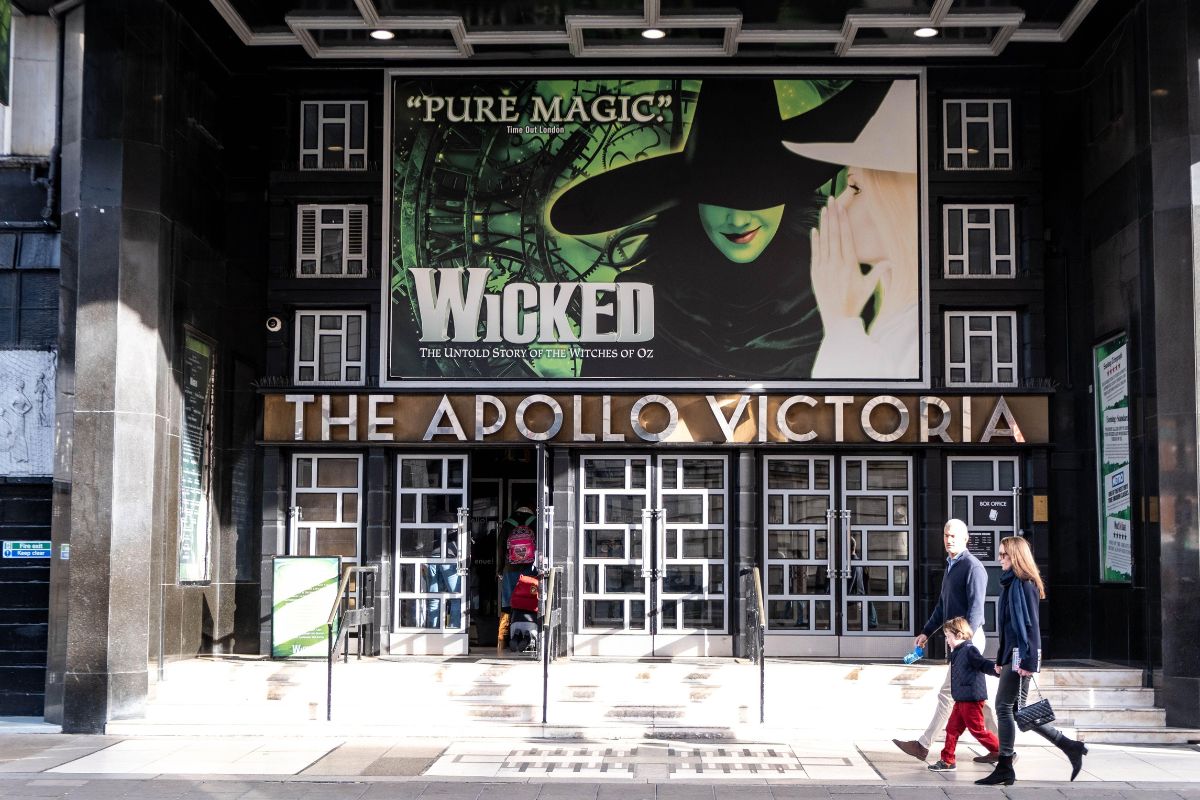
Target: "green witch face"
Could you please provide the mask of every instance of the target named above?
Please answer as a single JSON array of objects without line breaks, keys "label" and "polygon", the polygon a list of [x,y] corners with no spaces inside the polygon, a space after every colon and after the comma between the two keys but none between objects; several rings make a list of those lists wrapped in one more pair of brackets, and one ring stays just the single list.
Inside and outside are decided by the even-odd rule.
[{"label": "green witch face", "polygon": [[784,203],[760,210],[743,210],[708,204],[700,203],[698,208],[701,224],[710,241],[726,258],[735,263],[742,264],[750,263],[757,259],[769,245],[778,231],[785,207]]}]

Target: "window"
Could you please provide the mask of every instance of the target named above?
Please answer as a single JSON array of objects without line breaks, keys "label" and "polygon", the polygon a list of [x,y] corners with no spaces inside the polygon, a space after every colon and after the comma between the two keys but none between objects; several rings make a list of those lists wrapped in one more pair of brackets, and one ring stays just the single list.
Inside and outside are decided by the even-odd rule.
[{"label": "window", "polygon": [[1013,386],[1017,384],[1016,312],[946,312],[945,317],[946,365],[947,386]]},{"label": "window", "polygon": [[301,136],[300,149],[302,170],[366,170],[366,146],[367,104],[363,101],[351,102],[302,102],[301,107]]},{"label": "window", "polygon": [[295,383],[320,383],[363,384],[365,376],[364,334],[366,319],[365,312],[343,311],[303,311],[296,314],[296,344]]},{"label": "window", "polygon": [[998,560],[998,547],[1000,538],[1015,535],[1019,523],[1013,490],[1018,480],[1019,461],[1017,457],[952,457],[948,459],[950,516],[965,521],[969,530],[968,550],[984,563],[988,574],[987,600],[985,606],[985,630],[995,635],[995,605],[999,590],[1000,568]]},{"label": "window", "polygon": [[301,277],[360,276],[366,273],[366,229],[367,205],[299,205],[297,211],[297,275]]},{"label": "window", "polygon": [[1009,100],[945,100],[943,104],[944,112],[944,169],[949,170],[1012,170],[1011,105]]},{"label": "window", "polygon": [[1015,208],[1011,205],[946,205],[943,209],[944,273],[947,278],[968,278],[981,277],[1012,278],[1015,274],[1015,234],[1013,224]]},{"label": "window", "polygon": [[361,455],[337,455],[295,454],[293,458],[293,479],[292,506],[297,510],[290,537],[289,554],[299,556],[341,556],[344,561],[359,562],[359,525],[361,517]]}]

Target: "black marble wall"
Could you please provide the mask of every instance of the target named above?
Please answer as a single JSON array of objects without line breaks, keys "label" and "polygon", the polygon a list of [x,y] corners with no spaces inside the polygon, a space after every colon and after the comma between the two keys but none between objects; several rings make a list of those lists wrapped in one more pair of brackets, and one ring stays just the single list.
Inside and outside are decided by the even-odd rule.
[{"label": "black marble wall", "polygon": [[[258,543],[254,495],[256,406],[251,383],[261,372],[261,350],[253,345],[264,303],[257,242],[264,176],[253,139],[257,106],[220,57],[220,40],[206,40],[170,4],[159,0],[98,1],[67,13],[64,65],[62,322],[58,422],[61,445],[55,477],[55,547],[70,545],[70,559],[53,561],[50,646],[46,716],[70,731],[100,731],[107,720],[140,712],[156,664],[199,652],[257,651]],[[210,580],[181,586],[177,571],[181,349],[184,325],[216,340],[216,409],[211,434]]]}]

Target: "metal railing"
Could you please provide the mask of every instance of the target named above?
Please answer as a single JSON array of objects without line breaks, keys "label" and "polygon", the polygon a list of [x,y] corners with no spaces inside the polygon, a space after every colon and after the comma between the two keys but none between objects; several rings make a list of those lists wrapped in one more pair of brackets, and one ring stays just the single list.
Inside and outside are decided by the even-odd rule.
[{"label": "metal railing", "polygon": [[539,619],[541,628],[538,642],[541,652],[543,669],[542,723],[547,724],[549,691],[549,664],[560,656],[563,631],[563,617],[561,605],[561,584],[563,567],[553,567],[543,572],[543,589]]},{"label": "metal railing", "polygon": [[760,569],[756,566],[742,573],[743,596],[748,598],[744,635],[745,651],[753,663],[759,666],[759,686],[760,724],[765,722],[765,626],[766,618],[763,599]]},{"label": "metal railing", "polygon": [[326,620],[327,648],[327,722],[332,718],[333,669],[334,660],[340,645],[344,662],[348,661],[349,653],[346,645],[349,632],[354,629],[357,640],[357,659],[361,659],[375,633],[378,565],[361,566],[351,565],[344,568],[337,596]]}]

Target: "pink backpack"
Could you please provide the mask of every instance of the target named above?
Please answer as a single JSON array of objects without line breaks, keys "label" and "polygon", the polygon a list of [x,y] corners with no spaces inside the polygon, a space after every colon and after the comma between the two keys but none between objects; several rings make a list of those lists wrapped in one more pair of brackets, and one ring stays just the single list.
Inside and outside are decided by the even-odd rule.
[{"label": "pink backpack", "polygon": [[[508,536],[507,543],[507,563],[515,565],[525,565],[534,563],[536,547],[536,536],[532,526],[535,522],[535,517],[531,517],[523,524],[516,524]],[[515,520],[509,520],[509,522],[515,524]]]}]

